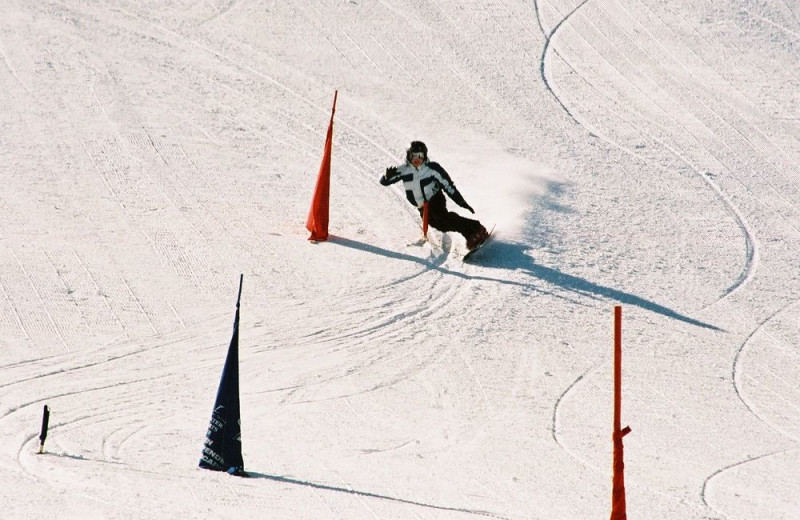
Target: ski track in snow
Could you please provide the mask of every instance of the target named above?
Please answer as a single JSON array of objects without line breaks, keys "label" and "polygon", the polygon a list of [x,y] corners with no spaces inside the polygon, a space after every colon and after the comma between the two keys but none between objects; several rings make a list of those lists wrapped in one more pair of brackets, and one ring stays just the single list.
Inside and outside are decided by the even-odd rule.
[{"label": "ski track in snow", "polygon": [[576,386],[583,381],[587,374],[596,370],[598,365],[594,365],[588,369],[572,382],[557,399],[553,409],[552,420],[552,427],[551,425],[553,439],[558,445],[563,450],[580,463],[587,468],[592,470],[600,474],[605,473],[584,459],[572,449],[566,445],[559,435],[559,418],[560,408],[562,403]]},{"label": "ski track in snow", "polygon": [[[759,411],[758,407],[747,394],[743,387],[742,380],[745,376],[741,361],[748,347],[758,335],[766,335],[776,347],[781,346],[781,342],[764,331],[770,323],[776,320],[798,304],[800,299],[779,309],[760,323],[747,337],[736,352],[731,372],[731,381],[737,396],[751,414],[774,431],[796,443],[800,444],[800,437],[775,424],[773,420]],[[709,496],[709,489],[717,478],[723,477],[726,473],[735,471],[749,464],[753,464],[768,458],[797,452],[798,448],[791,448],[771,452],[756,456],[752,456],[719,469],[707,477],[702,486],[701,496],[704,504],[727,518],[732,518],[720,511],[719,506],[715,506]],[[800,410],[793,403],[785,401],[778,393],[773,392],[773,397],[782,399],[788,408],[795,408],[796,415],[800,415]],[[797,359],[798,353],[791,353],[791,357]],[[759,384],[756,379],[750,378],[751,383]],[[791,382],[781,381],[784,385],[790,386]]]},{"label": "ski track in snow", "polygon": [[[663,467],[642,474],[636,464],[654,461],[632,451],[633,468],[648,481],[629,485],[631,502],[658,515],[685,513],[707,519],[710,513],[740,519],[731,502],[719,501],[740,471],[796,454],[799,438],[763,391],[790,412],[797,407],[787,389],[794,382],[765,364],[751,362],[762,338],[774,344],[765,358],[796,355],[771,330],[789,322],[798,294],[790,286],[775,291],[776,302],[758,300],[779,265],[764,237],[765,219],[800,237],[800,192],[791,174],[795,142],[772,132],[767,101],[791,118],[791,105],[770,99],[757,106],[748,95],[756,88],[717,73],[710,54],[695,49],[680,28],[702,37],[682,9],[611,0],[534,1],[530,9],[502,2],[439,1],[402,7],[389,2],[280,3],[219,0],[193,3],[167,2],[145,10],[133,2],[64,0],[11,8],[20,18],[12,30],[0,22],[0,53],[7,69],[3,84],[25,93],[45,115],[50,106],[68,112],[78,107],[95,118],[81,121],[59,121],[46,136],[68,152],[52,175],[48,163],[34,190],[41,204],[66,207],[79,193],[57,177],[74,172],[75,186],[93,186],[86,196],[115,233],[80,234],[98,237],[97,249],[58,236],[67,225],[31,245],[13,234],[1,252],[0,327],[32,348],[27,360],[2,361],[3,431],[21,431],[45,403],[55,403],[48,454],[34,456],[38,438],[28,429],[9,439],[0,465],[15,477],[60,493],[74,493],[106,513],[120,511],[118,504],[76,477],[87,471],[128,487],[148,476],[158,486],[190,496],[186,514],[266,511],[327,518],[566,518],[596,516],[608,465],[596,461],[594,431],[577,444],[576,427],[595,419],[574,403],[589,394],[596,400],[609,358],[589,331],[596,321],[589,316],[608,301],[623,298],[645,312],[633,316],[632,325],[665,328],[666,341],[688,342],[682,328],[700,329],[698,344],[711,350],[702,377],[712,377],[722,351],[715,348],[750,328],[735,352],[729,374],[733,391],[751,416],[785,438],[788,448],[736,444],[737,456],[760,449],[764,453],[732,463],[709,440],[699,469],[663,488]],[[693,188],[700,183],[716,199],[744,246],[735,275],[716,295],[668,305],[693,305],[705,320],[742,321],[727,332],[623,290],[608,272],[633,279],[623,262],[592,258],[594,243],[584,244],[590,266],[515,243],[495,251],[527,257],[499,264],[461,265],[460,237],[432,233],[432,241],[416,246],[397,245],[418,230],[415,210],[399,192],[375,186],[381,163],[393,164],[402,147],[395,144],[418,130],[395,112],[425,106],[426,98],[448,89],[454,101],[438,102],[454,126],[485,128],[505,148],[536,156],[553,100],[567,116],[564,121],[653,170],[692,172],[670,186]],[[246,310],[252,320],[243,338],[243,379],[262,473],[246,483],[180,468],[195,462],[207,416],[194,423],[186,413],[202,409],[206,414],[229,333],[229,270],[246,272]],[[306,207],[294,214],[284,207],[305,205],[310,187],[294,181],[314,176],[334,83],[355,75],[364,81],[341,89],[335,123],[335,204],[340,230],[326,244],[296,246]],[[632,368],[634,387],[659,394],[646,372],[689,370],[661,351]],[[521,43],[541,37],[519,13],[531,11],[544,39],[537,57],[532,46],[515,46],[532,66],[521,73],[498,58],[517,37]],[[29,78],[64,74],[80,92],[36,90]],[[669,394],[655,413],[701,419],[700,411]],[[799,32],[754,9],[740,9],[742,18],[759,20],[792,40]],[[246,20],[264,15],[263,21],[292,14],[291,24],[261,27],[265,40],[254,40]],[[7,43],[33,27],[26,16],[38,21],[30,57]],[[484,121],[462,120],[451,104],[469,102],[483,109]],[[577,335],[586,348],[550,349],[552,336]],[[534,73],[537,66],[543,90],[502,78]],[[568,486],[582,485],[574,504],[558,504]],[[103,224],[75,210],[80,227],[102,230]],[[0,202],[0,209],[24,223],[19,207]],[[619,175],[634,180],[637,166],[618,165]],[[341,428],[360,436],[354,445],[336,435]],[[160,294],[149,277],[170,275]],[[147,460],[172,446],[174,460]],[[548,382],[537,373],[546,364],[557,377]],[[549,217],[543,212],[525,223],[532,228]],[[667,209],[680,224],[686,207]],[[546,466],[570,458],[578,468]],[[748,64],[770,78],[769,64]],[[710,97],[709,77],[724,96]],[[603,120],[602,109],[619,112],[619,118]],[[669,102],[681,99],[685,109],[671,112]],[[411,37],[389,29],[399,21]],[[71,44],[57,52],[50,39]],[[730,49],[746,44],[728,35]],[[558,13],[550,30],[547,8]],[[242,35],[224,34],[240,23]]]},{"label": "ski track in snow", "polygon": [[574,122],[580,126],[584,126],[569,109],[552,87],[545,70],[547,56],[551,48],[551,43],[557,32],[561,27],[572,16],[578,12],[589,0],[583,0],[576,6],[565,16],[553,26],[551,30],[547,31],[544,26],[539,7],[540,0],[534,0],[533,3],[538,26],[545,36],[545,43],[542,50],[539,62],[539,70],[541,78],[547,90],[555,99],[564,111]]},{"label": "ski track in snow", "polygon": [[[745,243],[745,259],[741,273],[728,289],[725,289],[713,305],[718,303],[732,294],[752,277],[757,263],[757,243],[755,238],[740,211],[706,172],[701,171],[683,154],[667,143],[653,138],[689,167],[710,187],[735,220],[743,234]],[[580,126],[584,127],[590,134],[596,135],[605,142],[634,157],[641,158],[637,151],[626,146],[614,140],[576,116],[567,106],[551,85],[546,73],[545,66],[548,52],[552,47],[552,42],[557,32],[568,19],[577,14],[580,9],[587,5],[588,0],[584,0],[555,25],[553,29],[548,33],[544,27],[540,14],[537,0],[534,4],[536,9],[537,22],[546,36],[546,41],[540,60],[540,72],[547,89],[573,121]],[[551,52],[558,53],[554,48]]]},{"label": "ski track in snow", "polygon": [[800,451],[796,449],[790,450],[781,450],[760,455],[748,458],[725,467],[721,468],[707,478],[703,483],[701,493],[702,501],[704,505],[720,514],[725,518],[735,518],[720,511],[710,502],[709,495],[710,488],[713,488],[713,482],[725,474],[726,472],[733,471],[745,465],[758,462],[778,456]]},{"label": "ski track in snow", "polygon": [[[708,185],[736,222],[743,235],[745,244],[745,261],[740,275],[710,306],[717,305],[727,298],[731,297],[753,278],[758,267],[759,249],[756,237],[741,211],[712,178],[710,174],[694,165],[691,159],[666,142],[660,141],[663,146],[690,168]],[[576,114],[579,110],[571,110],[555,90],[547,76],[545,66],[549,50],[557,53],[552,43],[557,31],[574,15],[587,4],[586,0],[581,3],[555,24],[551,31],[547,31],[542,20],[538,1],[534,0],[537,22],[545,37],[545,42],[540,61],[540,74],[546,88],[553,96],[568,116],[577,124],[596,134],[607,143],[633,156],[639,155],[633,150],[600,133],[594,128],[585,124]],[[741,372],[739,360],[752,337],[765,327],[767,323],[798,303],[793,302],[762,321],[748,337],[736,353],[733,363],[732,380],[736,394],[751,413],[777,431],[795,441],[799,439],[774,426],[768,419],[759,414],[745,396],[740,387]],[[559,407],[562,402],[593,368],[589,368],[567,387],[563,394],[557,400],[554,408],[552,431],[555,442],[571,456],[588,468],[592,466],[570,449],[559,438],[558,429]],[[752,458],[721,468],[708,477],[703,484],[701,494],[703,505],[719,512],[718,508],[710,505],[707,496],[707,488],[711,481],[727,472],[748,464],[789,450],[783,450]],[[770,139],[770,141],[782,154],[786,155],[786,151]],[[748,120],[743,114],[728,104],[744,121]],[[794,209],[798,209],[797,204],[789,203]]]},{"label": "ski track in snow", "polygon": [[[743,387],[744,370],[742,368],[742,359],[755,338],[760,335],[765,335],[775,346],[781,346],[781,342],[771,334],[765,331],[767,326],[800,304],[800,299],[779,309],[760,323],[748,336],[736,352],[731,372],[731,379],[737,396],[752,414],[771,428],[782,435],[800,444],[800,436],[791,433],[776,425],[768,418],[758,411],[758,407],[747,398],[747,394]],[[800,413],[800,408],[787,401],[787,408],[794,408]],[[791,357],[795,359],[799,357],[797,353],[786,350],[791,353]],[[750,382],[758,384],[757,380],[751,378]],[[787,386],[791,386],[790,382],[784,382]]]}]

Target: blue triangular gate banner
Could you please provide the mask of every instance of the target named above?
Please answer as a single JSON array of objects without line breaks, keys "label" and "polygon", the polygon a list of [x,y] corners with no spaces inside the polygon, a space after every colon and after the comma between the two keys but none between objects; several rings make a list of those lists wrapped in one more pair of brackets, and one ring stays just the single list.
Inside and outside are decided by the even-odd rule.
[{"label": "blue triangular gate banner", "polygon": [[203,468],[218,471],[225,471],[233,475],[246,476],[242,455],[239,386],[238,354],[240,307],[243,276],[241,274],[232,336],[221,378],[199,466]]}]

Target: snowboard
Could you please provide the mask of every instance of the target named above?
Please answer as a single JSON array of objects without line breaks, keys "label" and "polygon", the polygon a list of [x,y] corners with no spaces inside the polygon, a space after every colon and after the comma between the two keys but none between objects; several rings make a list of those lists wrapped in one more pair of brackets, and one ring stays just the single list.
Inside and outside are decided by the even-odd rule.
[{"label": "snowboard", "polygon": [[494,234],[495,226],[493,226],[489,232],[487,238],[481,243],[471,250],[470,250],[464,255],[463,260],[465,262],[471,259],[475,253],[476,253],[488,244],[494,238]]}]

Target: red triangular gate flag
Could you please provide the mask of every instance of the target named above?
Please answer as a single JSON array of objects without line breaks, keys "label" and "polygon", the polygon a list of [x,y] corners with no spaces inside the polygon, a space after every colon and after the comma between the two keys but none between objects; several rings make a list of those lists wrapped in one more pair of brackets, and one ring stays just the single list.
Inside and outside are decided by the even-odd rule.
[{"label": "red triangular gate flag", "polygon": [[316,241],[323,241],[328,239],[329,205],[330,183],[330,170],[332,139],[333,123],[338,92],[339,91],[335,91],[334,102],[327,134],[322,162],[319,171],[316,185],[311,207],[307,218],[306,227],[311,233],[309,240]]}]

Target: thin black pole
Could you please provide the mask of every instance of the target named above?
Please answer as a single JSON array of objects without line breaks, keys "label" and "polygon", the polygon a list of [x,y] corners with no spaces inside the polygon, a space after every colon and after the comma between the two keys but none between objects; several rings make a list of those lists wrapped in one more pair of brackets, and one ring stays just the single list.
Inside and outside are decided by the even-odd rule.
[{"label": "thin black pole", "polygon": [[44,405],[42,420],[41,429],[39,438],[40,442],[39,452],[37,453],[42,454],[44,451],[44,446],[48,431],[49,423],[50,410],[48,405]]}]

